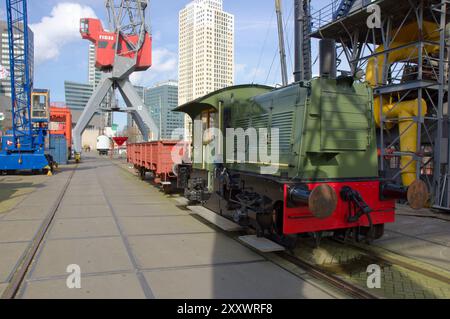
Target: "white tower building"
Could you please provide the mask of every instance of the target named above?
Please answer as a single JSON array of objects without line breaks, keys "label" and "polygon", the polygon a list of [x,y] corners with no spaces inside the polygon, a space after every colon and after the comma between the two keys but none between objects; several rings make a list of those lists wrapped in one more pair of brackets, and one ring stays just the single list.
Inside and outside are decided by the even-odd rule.
[{"label": "white tower building", "polygon": [[[178,100],[179,106],[216,90],[233,85],[234,79],[234,16],[223,10],[223,0],[194,0],[179,12],[179,87]],[[189,132],[190,119],[188,116],[185,121],[185,130]],[[190,140],[189,134],[184,135]]]}]

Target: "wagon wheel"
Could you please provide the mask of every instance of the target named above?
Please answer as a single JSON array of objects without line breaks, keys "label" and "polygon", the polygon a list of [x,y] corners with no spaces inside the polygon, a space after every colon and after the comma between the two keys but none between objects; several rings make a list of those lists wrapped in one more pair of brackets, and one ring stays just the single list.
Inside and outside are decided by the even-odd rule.
[{"label": "wagon wheel", "polygon": [[145,180],[146,174],[146,172],[144,168],[140,168],[139,172],[139,176],[141,180]]},{"label": "wagon wheel", "polygon": [[163,184],[162,187],[164,193],[167,194],[171,194],[172,192],[172,185],[169,185]]},{"label": "wagon wheel", "polygon": [[283,234],[283,208],[282,203],[276,203],[273,208],[272,211],[272,233],[277,234],[275,235],[282,236]]}]

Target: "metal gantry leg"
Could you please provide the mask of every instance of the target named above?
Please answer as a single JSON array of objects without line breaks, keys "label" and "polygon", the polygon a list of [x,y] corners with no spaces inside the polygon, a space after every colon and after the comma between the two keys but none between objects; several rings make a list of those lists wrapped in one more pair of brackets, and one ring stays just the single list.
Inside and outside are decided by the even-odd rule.
[{"label": "metal gantry leg", "polygon": [[94,91],[88,102],[73,131],[73,137],[74,149],[76,153],[81,153],[82,146],[81,137],[84,131],[95,114],[95,113],[99,111],[100,105],[107,94],[113,85],[113,80],[110,78],[103,78],[97,87]]},{"label": "metal gantry leg", "polygon": [[151,118],[149,110],[146,108],[142,100],[136,91],[134,87],[128,79],[117,82],[119,90],[128,108],[132,109],[131,113],[134,121],[135,121],[144,138],[147,142],[149,139],[153,140],[157,140],[159,137],[159,131],[152,118]]},{"label": "metal gantry leg", "polygon": [[106,77],[101,81],[89,100],[73,131],[74,149],[76,153],[81,153],[82,148],[81,141],[81,136],[89,123],[96,112],[100,111],[100,106],[103,100],[111,88],[117,87],[123,98],[134,120],[137,124],[140,131],[145,141],[158,139],[158,129],[150,115],[149,110],[145,107],[143,102],[128,78],[121,80],[110,77]]}]

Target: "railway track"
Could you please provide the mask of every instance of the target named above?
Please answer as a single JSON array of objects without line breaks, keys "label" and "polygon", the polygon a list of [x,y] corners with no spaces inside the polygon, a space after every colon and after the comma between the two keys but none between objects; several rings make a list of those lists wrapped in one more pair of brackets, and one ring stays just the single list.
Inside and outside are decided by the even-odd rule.
[{"label": "railway track", "polygon": [[[450,296],[450,276],[442,270],[396,254],[378,250],[373,246],[328,240],[324,240],[319,248],[315,248],[311,243],[299,247],[293,251],[277,253],[260,253],[250,246],[246,246],[265,258],[301,278],[305,273],[315,278],[321,282],[352,298],[363,299],[398,298],[445,298]],[[383,270],[383,289],[367,289],[367,266],[371,264],[379,264]],[[225,235],[243,244],[238,238],[242,233],[232,233],[226,232],[199,217],[195,217]],[[134,173],[117,163],[113,163],[130,174]]]},{"label": "railway track", "polygon": [[[246,245],[247,247],[267,260],[283,268],[296,276],[301,278],[304,272],[317,279],[336,289],[341,293],[344,293],[350,297],[360,299],[378,299],[378,297],[366,291],[327,272],[312,264],[306,262],[288,253],[284,252],[273,254],[265,254],[258,251],[252,247]],[[243,233],[232,233],[224,231],[216,226],[201,218],[197,218],[202,222],[207,224],[228,237],[233,239],[244,245],[238,238]],[[133,174],[131,170],[126,169],[123,165],[113,162],[118,167],[129,174]]]},{"label": "railway track", "polygon": [[289,253],[283,252],[278,253],[282,258],[299,267],[307,272],[307,273],[316,278],[327,283],[340,291],[345,293],[350,296],[357,299],[379,299],[379,297],[366,291],[358,286],[341,279],[334,275],[328,272],[323,270],[319,267],[303,260]]},{"label": "railway track", "polygon": [[341,241],[336,241],[339,243],[349,245],[359,250],[363,253],[371,256],[375,258],[381,262],[386,263],[394,264],[409,270],[440,281],[449,285],[450,285],[450,272],[446,270],[427,263],[422,262],[399,254],[391,252],[385,249],[365,244],[355,243],[348,243]]},{"label": "railway track", "polygon": [[43,222],[31,244],[16,270],[12,276],[10,282],[1,296],[0,299],[14,299],[20,290],[31,265],[42,244],[45,237],[53,221],[57,211],[64,197],[78,166],[77,164],[72,170],[67,181],[66,181],[49,213]]},{"label": "railway track", "polygon": [[368,275],[367,270],[369,265],[376,265],[380,267],[380,287],[376,289],[369,289],[370,293],[379,298],[436,299],[450,299],[450,272],[430,264],[392,252],[369,245],[330,240],[323,240],[318,249],[309,242],[303,243],[292,252],[293,256],[351,284],[367,291],[367,281]]}]

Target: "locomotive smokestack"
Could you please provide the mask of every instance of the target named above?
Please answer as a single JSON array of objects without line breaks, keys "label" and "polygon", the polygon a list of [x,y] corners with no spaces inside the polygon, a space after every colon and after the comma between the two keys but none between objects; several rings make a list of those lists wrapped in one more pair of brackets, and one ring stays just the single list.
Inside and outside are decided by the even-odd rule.
[{"label": "locomotive smokestack", "polygon": [[295,67],[294,74],[295,82],[304,81],[304,65],[303,61],[304,43],[304,27],[305,15],[303,3],[303,0],[294,0],[295,10]]},{"label": "locomotive smokestack", "polygon": [[336,78],[337,74],[336,59],[337,61],[336,54],[336,44],[335,40],[331,39],[322,39],[319,44],[320,66],[320,76],[328,78]]}]

